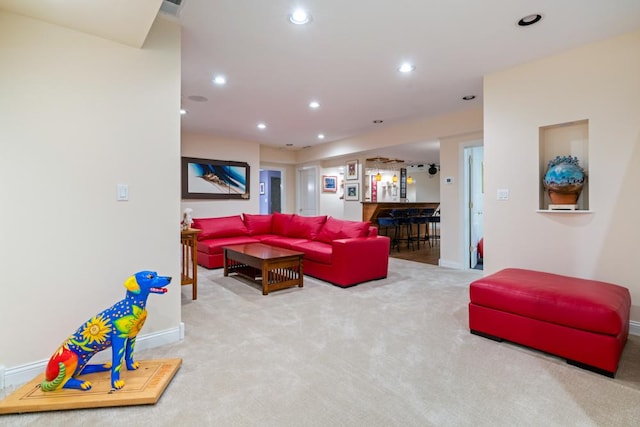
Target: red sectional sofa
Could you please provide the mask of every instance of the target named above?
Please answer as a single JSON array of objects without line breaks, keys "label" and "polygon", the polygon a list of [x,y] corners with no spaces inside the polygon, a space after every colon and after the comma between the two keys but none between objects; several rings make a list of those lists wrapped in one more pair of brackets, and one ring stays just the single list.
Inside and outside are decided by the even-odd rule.
[{"label": "red sectional sofa", "polygon": [[223,246],[255,242],[304,252],[304,273],[341,287],[346,287],[372,280],[386,278],[388,270],[388,259],[390,240],[387,236],[379,236],[376,227],[371,226],[369,222],[347,221],[325,216],[306,217],[293,214],[276,213],[267,215],[246,214],[241,215],[212,218],[195,218],[191,227],[201,230],[197,238],[198,264],[208,268],[223,268]]}]

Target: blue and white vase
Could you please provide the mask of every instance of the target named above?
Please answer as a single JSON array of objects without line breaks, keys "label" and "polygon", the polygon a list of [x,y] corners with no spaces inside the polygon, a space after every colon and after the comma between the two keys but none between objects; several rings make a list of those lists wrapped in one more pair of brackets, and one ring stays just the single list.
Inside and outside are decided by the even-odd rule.
[{"label": "blue and white vase", "polygon": [[580,167],[578,157],[568,156],[559,156],[549,161],[547,170],[543,180],[544,187],[548,193],[552,204],[576,204],[582,190],[586,177],[584,169]]}]

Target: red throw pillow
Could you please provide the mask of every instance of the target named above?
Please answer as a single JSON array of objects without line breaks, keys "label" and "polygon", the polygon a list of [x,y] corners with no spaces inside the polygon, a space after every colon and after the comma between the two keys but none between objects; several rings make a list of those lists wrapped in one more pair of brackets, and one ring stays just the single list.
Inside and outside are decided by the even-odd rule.
[{"label": "red throw pillow", "polygon": [[276,212],[272,214],[272,222],[271,229],[272,233],[282,236],[287,236],[287,232],[288,226],[290,222],[293,217],[293,214],[284,214]]},{"label": "red throw pillow", "polygon": [[318,233],[316,240],[326,243],[331,243],[332,241],[340,238],[340,231],[342,227],[342,221],[336,219],[332,217],[328,217],[326,221],[321,229]]},{"label": "red throw pillow", "polygon": [[309,239],[315,239],[320,229],[325,222],[327,218],[326,216],[317,216],[309,217],[296,215],[294,214],[289,223],[286,232],[287,232],[286,236],[291,237],[297,237]]},{"label": "red throw pillow", "polygon": [[358,221],[348,221],[344,220],[340,233],[340,238],[348,238],[367,237],[370,224],[369,220],[366,222]]},{"label": "red throw pillow", "polygon": [[223,237],[247,236],[249,233],[240,215],[233,216],[212,218],[194,218],[193,220],[192,227],[201,230],[197,238],[198,240],[202,240]]},{"label": "red throw pillow", "polygon": [[367,237],[368,233],[370,222],[354,221],[336,219],[332,217],[329,217],[315,239],[326,243],[330,243],[334,240],[348,238]]},{"label": "red throw pillow", "polygon": [[272,214],[260,215],[251,214],[243,213],[244,223],[247,228],[250,235],[256,235],[271,234],[272,222]]}]

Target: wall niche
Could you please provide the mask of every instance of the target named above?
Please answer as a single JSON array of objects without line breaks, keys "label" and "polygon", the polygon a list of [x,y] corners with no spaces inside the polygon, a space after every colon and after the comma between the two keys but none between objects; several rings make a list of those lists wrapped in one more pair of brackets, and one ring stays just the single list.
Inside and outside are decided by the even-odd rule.
[{"label": "wall niche", "polygon": [[[570,212],[589,211],[589,119],[539,127],[539,210],[549,212]],[[543,182],[549,162],[558,156],[572,156],[578,158],[579,164],[585,171],[586,179],[580,195],[577,201],[577,208],[570,210],[565,209],[557,210],[550,210],[549,207],[552,203],[547,192],[544,187]]]}]

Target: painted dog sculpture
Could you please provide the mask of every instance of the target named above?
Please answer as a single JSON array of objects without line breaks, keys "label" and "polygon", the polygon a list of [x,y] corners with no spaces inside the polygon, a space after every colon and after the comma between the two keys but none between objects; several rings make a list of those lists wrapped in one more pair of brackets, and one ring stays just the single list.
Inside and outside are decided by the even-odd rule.
[{"label": "painted dog sculpture", "polygon": [[[141,271],[129,277],[124,284],[127,291],[124,298],[109,308],[96,315],[86,322],[62,344],[49,360],[46,370],[45,379],[40,386],[43,391],[53,391],[61,388],[87,390],[91,389],[91,382],[77,379],[78,375],[111,370],[111,385],[113,389],[121,389],[125,382],[119,378],[123,362],[129,371],[139,368],[139,363],[132,360],[136,338],[147,317],[146,300],[150,293],[163,294],[167,292],[166,286],[171,282],[171,277],[158,276],[156,272],[148,271]],[[96,364],[87,364],[93,355],[110,347],[112,348],[112,358],[110,363]]]}]

